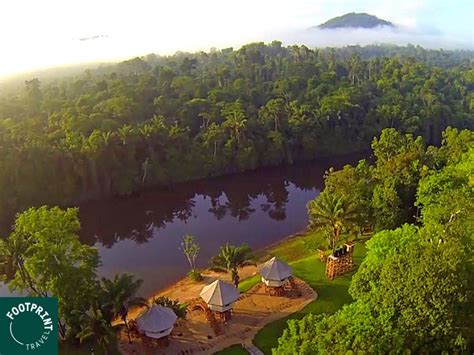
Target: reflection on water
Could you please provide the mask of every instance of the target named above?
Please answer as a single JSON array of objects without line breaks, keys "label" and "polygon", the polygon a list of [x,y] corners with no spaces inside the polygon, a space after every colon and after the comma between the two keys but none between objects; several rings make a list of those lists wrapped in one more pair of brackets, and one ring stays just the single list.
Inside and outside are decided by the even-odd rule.
[{"label": "reflection on water", "polygon": [[262,170],[238,175],[177,185],[170,190],[148,191],[137,196],[87,204],[80,208],[81,227],[81,241],[98,247],[102,260],[100,275],[110,277],[119,272],[131,272],[145,281],[140,291],[147,296],[185,275],[188,270],[187,262],[179,247],[184,234],[193,234],[201,248],[197,263],[201,267],[208,266],[209,259],[216,253],[221,245],[227,242],[234,244],[248,243],[253,249],[263,248],[305,228],[307,221],[306,203],[317,195],[323,184],[323,173],[331,166],[340,167],[344,164],[356,161],[358,157],[348,156],[336,160],[324,160],[288,167]]},{"label": "reflection on water", "polygon": [[121,240],[130,239],[139,244],[146,243],[160,231],[166,230],[172,223],[188,224],[192,219],[209,215],[215,223],[224,220],[248,221],[255,213],[261,212],[263,218],[268,218],[278,222],[286,220],[287,206],[290,194],[295,191],[304,192],[313,199],[316,189],[321,186],[324,167],[312,162],[311,165],[288,168],[271,169],[227,177],[178,185],[170,190],[151,191],[132,197],[92,203],[82,206],[80,216],[82,226],[81,237],[82,241],[91,245],[97,242],[106,247],[112,247]]},{"label": "reflection on water", "polygon": [[237,245],[245,242],[255,249],[263,248],[305,228],[307,221],[306,203],[317,195],[323,184],[323,174],[330,166],[339,167],[346,163],[353,163],[361,156],[348,156],[306,163],[290,167],[268,169],[237,175],[182,184],[168,190],[149,191],[129,197],[89,203],[80,207],[81,230],[80,234],[82,242],[96,246],[99,250],[102,262],[99,272],[101,276],[112,277],[115,273],[129,272],[144,280],[141,292],[146,297],[185,275],[189,268],[180,248],[183,234],[193,234],[201,248],[197,261],[198,267],[206,267],[211,257],[216,254],[220,246],[227,242]]}]

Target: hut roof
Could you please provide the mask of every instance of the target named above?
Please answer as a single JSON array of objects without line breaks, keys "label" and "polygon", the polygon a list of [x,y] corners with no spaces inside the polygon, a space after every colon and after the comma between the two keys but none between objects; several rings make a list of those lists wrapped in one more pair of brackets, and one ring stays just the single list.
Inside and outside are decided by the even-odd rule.
[{"label": "hut roof", "polygon": [[234,302],[238,299],[239,295],[239,291],[232,285],[224,282],[220,280],[217,280],[212,283],[204,287],[201,292],[200,296],[207,304],[219,306],[225,306],[230,304]]},{"label": "hut roof", "polygon": [[167,330],[173,327],[177,319],[177,317],[173,310],[167,307],[159,306],[160,305],[155,305],[138,317],[136,321],[139,329],[140,330],[147,333],[148,336],[150,332],[151,333],[162,333]]},{"label": "hut roof", "polygon": [[292,270],[290,266],[274,257],[263,264],[259,268],[259,272],[264,279],[269,280],[273,280],[280,281],[286,279],[292,275]]}]

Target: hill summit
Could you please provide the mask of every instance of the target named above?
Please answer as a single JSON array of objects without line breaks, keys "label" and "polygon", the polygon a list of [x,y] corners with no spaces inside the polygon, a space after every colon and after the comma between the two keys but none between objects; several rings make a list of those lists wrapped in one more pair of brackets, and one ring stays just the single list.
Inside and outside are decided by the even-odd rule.
[{"label": "hill summit", "polygon": [[356,13],[352,12],[338,17],[333,18],[324,23],[317,26],[320,29],[350,28],[372,28],[382,26],[394,27],[394,24],[388,21],[384,20],[372,15],[365,13]]}]

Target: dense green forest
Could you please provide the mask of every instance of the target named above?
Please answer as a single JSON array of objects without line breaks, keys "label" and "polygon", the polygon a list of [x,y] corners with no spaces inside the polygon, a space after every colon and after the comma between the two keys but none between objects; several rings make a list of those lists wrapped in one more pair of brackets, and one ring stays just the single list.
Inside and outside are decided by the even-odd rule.
[{"label": "dense green forest", "polygon": [[[300,320],[292,320],[280,339],[275,354],[408,353],[472,353],[474,341],[474,307],[472,296],[474,285],[473,233],[474,225],[474,135],[472,131],[449,128],[444,132],[441,147],[427,146],[421,137],[400,133],[393,129],[386,129],[371,143],[375,160],[372,164],[362,159],[357,165],[327,172],[325,190],[308,205],[310,228],[318,228],[329,236],[330,244],[341,245],[353,231],[374,224],[377,232],[366,242],[368,253],[352,279],[349,292],[354,301],[334,314],[309,314]],[[118,327],[112,320],[120,318],[128,330],[128,310],[138,305],[146,305],[145,299],[135,297],[142,282],[127,274],[120,274],[111,279],[97,277],[100,258],[97,249],[80,243],[78,235],[80,225],[78,210],[43,207],[29,209],[17,215],[9,237],[0,240],[0,278],[11,290],[38,297],[51,296],[58,297],[60,318],[59,329],[61,344],[99,346],[105,349],[115,347]],[[217,266],[227,259],[226,269],[238,276],[238,263],[246,263],[248,248],[225,245],[213,260]],[[199,250],[190,236],[183,252],[190,255],[190,267],[194,268],[192,258]],[[336,225],[340,233],[333,234]]]},{"label": "dense green forest", "polygon": [[[474,288],[474,261],[472,252],[474,244],[474,133],[468,130],[460,131],[449,128],[444,133],[441,148],[425,147],[421,137],[401,134],[392,129],[385,129],[379,138],[374,139],[372,147],[376,162],[372,165],[362,159],[357,166],[345,166],[342,170],[328,172],[325,190],[313,201],[308,204],[310,227],[324,229],[331,240],[340,245],[351,229],[373,224],[378,232],[366,242],[368,253],[352,279],[349,292],[354,301],[333,315],[320,315],[310,314],[302,319],[289,321],[289,327],[284,333],[274,354],[332,354],[355,353],[397,354],[416,353],[472,353],[474,341],[474,306],[472,296]],[[336,225],[340,233],[332,233]]]},{"label": "dense green forest", "polygon": [[431,51],[412,46],[404,47],[377,46],[311,50],[304,46],[284,47],[276,41],[269,44],[253,43],[236,50],[231,48],[207,53],[180,53],[166,57],[152,55],[86,71],[80,76],[58,78],[43,84],[38,77],[25,81],[23,90],[3,90],[0,100],[0,193],[2,214],[39,204],[63,205],[110,196],[128,194],[152,186],[168,186],[177,182],[250,170],[260,167],[290,164],[296,161],[368,149],[373,137],[387,127],[422,136],[427,144],[440,144],[442,130],[448,126],[474,129],[474,71],[472,67],[472,52]]}]

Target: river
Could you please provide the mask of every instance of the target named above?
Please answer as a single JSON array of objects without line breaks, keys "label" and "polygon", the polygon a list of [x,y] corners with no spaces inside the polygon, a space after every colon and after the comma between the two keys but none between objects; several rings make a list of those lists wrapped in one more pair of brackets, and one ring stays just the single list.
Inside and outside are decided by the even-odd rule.
[{"label": "river", "polygon": [[[323,173],[330,167],[341,168],[344,164],[356,162],[362,155],[351,155],[296,164],[290,167],[269,168],[241,174],[180,184],[166,190],[151,190],[132,196],[88,203],[80,207],[81,230],[80,235],[81,241],[98,249],[102,263],[98,271],[100,276],[111,277],[118,273],[128,272],[145,281],[140,290],[141,296],[149,296],[184,276],[190,269],[180,247],[183,235],[192,234],[201,248],[197,261],[198,267],[207,267],[210,258],[218,252],[220,246],[228,242],[235,245],[246,243],[253,249],[263,248],[305,228],[308,221],[306,207],[307,202],[317,196],[323,185]],[[0,295],[8,294],[4,286],[0,290]]]}]

